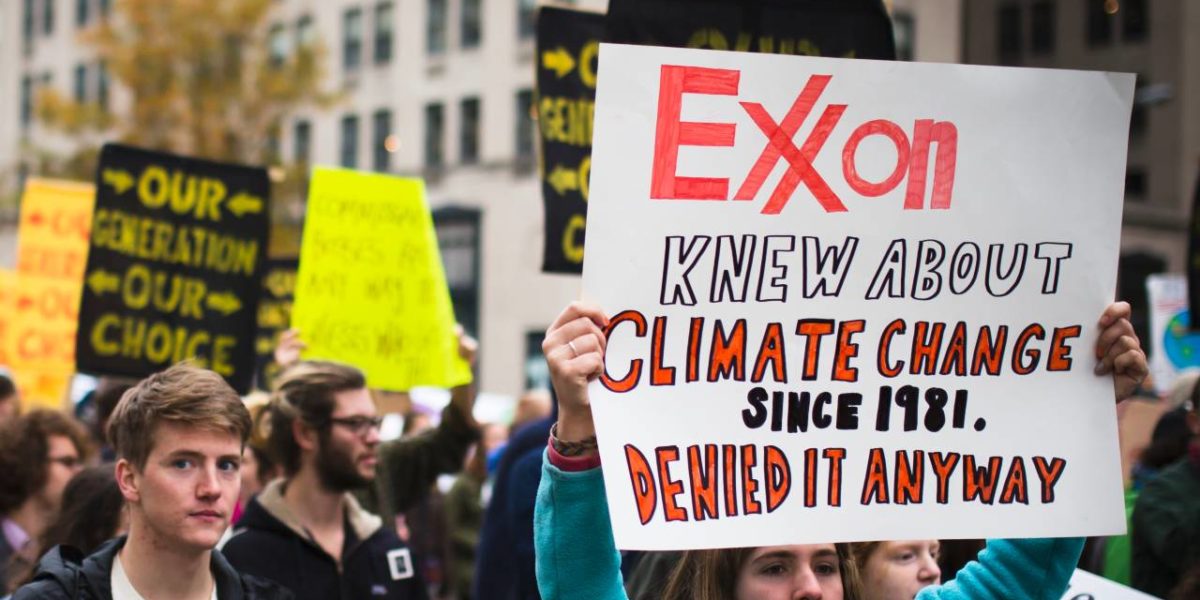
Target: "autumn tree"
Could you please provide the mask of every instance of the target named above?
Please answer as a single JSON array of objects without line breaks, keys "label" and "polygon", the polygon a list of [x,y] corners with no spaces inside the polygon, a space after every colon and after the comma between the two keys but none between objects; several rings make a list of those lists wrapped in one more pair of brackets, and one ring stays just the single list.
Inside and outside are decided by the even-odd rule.
[{"label": "autumn tree", "polygon": [[[83,43],[93,48],[127,102],[109,103],[105,109],[98,103],[79,104],[49,89],[39,94],[37,116],[43,123],[70,135],[104,131],[105,137],[144,147],[217,160],[256,165],[275,165],[275,205],[281,209],[282,199],[292,200],[303,186],[303,165],[282,166],[273,141],[277,139],[284,116],[304,105],[325,105],[334,99],[321,90],[323,51],[318,42],[289,30],[286,46],[273,48],[268,22],[274,0],[119,0],[111,15],[79,34]],[[59,170],[88,178],[95,166],[96,148],[86,146],[59,166]]]}]

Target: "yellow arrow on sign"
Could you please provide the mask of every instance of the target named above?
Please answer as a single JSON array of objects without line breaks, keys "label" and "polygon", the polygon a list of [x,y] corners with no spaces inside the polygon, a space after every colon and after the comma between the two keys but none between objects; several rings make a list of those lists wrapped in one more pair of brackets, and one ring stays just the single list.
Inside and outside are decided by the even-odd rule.
[{"label": "yellow arrow on sign", "polygon": [[263,205],[262,199],[245,192],[239,192],[230,199],[227,206],[230,211],[239,217],[249,213],[257,213],[261,212]]},{"label": "yellow arrow on sign", "polygon": [[120,286],[120,276],[116,274],[108,272],[103,269],[98,269],[87,277],[87,284],[95,295],[100,296],[109,292],[114,292],[118,290]]},{"label": "yellow arrow on sign", "polygon": [[542,55],[542,64],[544,68],[554,71],[560,79],[569,73],[575,67],[575,62],[569,52],[561,46],[553,50],[544,51]]},{"label": "yellow arrow on sign", "polygon": [[113,187],[117,194],[123,194],[134,184],[133,177],[126,171],[118,169],[105,169],[102,174],[103,182]]},{"label": "yellow arrow on sign", "polygon": [[575,191],[579,190],[579,178],[577,173],[560,165],[556,165],[547,180],[559,195],[563,195],[568,191]]},{"label": "yellow arrow on sign", "polygon": [[237,296],[229,292],[212,292],[207,296],[206,303],[208,308],[222,313],[227,316],[235,312],[241,308],[241,303]]}]

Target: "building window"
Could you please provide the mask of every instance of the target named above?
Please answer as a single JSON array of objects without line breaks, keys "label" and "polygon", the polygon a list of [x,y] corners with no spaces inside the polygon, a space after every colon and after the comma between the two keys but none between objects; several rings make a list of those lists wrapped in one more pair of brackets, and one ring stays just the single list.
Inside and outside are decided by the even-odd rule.
[{"label": "building window", "polygon": [[433,211],[432,215],[441,257],[456,319],[470,335],[478,339],[479,325],[478,311],[479,301],[480,217],[479,210],[454,207],[447,207]]},{"label": "building window", "polygon": [[1144,170],[1140,167],[1128,166],[1125,180],[1125,195],[1128,199],[1141,201],[1146,199],[1147,195],[1147,178]]},{"label": "building window", "polygon": [[1087,18],[1087,40],[1089,45],[1094,46],[1108,45],[1112,39],[1112,23],[1106,5],[1108,0],[1084,0],[1086,4]]},{"label": "building window", "polygon": [[517,26],[520,38],[525,39],[532,38],[536,32],[536,12],[537,0],[518,0]]},{"label": "building window", "polygon": [[31,125],[33,110],[33,78],[27,75],[22,78],[21,86],[20,111],[20,121],[22,129],[26,129]]},{"label": "building window", "polygon": [[353,169],[357,167],[359,122],[357,115],[347,115],[341,119],[341,133],[340,164],[344,167]]},{"label": "building window", "polygon": [[1122,16],[1123,36],[1123,41],[1141,41],[1146,38],[1148,26],[1147,4],[1145,0],[1124,0],[1120,6],[1120,12]]},{"label": "building window", "polygon": [[300,48],[311,48],[316,40],[312,16],[306,15],[299,18],[296,25],[296,45]]},{"label": "building window", "polygon": [[343,67],[345,71],[354,71],[360,67],[363,41],[363,34],[362,11],[358,7],[345,11],[343,19]]},{"label": "building window", "polygon": [[53,33],[55,22],[55,4],[56,0],[43,0],[43,35],[50,35]]},{"label": "building window", "polygon": [[446,37],[447,4],[445,0],[428,0],[427,7],[427,22],[426,26],[427,42],[427,53],[433,55],[443,54],[447,46]]},{"label": "building window", "polygon": [[374,24],[374,63],[379,64],[386,64],[391,60],[393,44],[394,20],[393,4],[389,2],[382,2],[376,6]]},{"label": "building window", "polygon": [[23,6],[22,23],[22,33],[23,51],[27,56],[32,50],[35,27],[35,13],[34,0],[24,0]]},{"label": "building window", "polygon": [[479,161],[480,115],[480,100],[476,97],[463,99],[460,103],[460,162],[467,164],[473,164]]},{"label": "building window", "polygon": [[287,42],[287,35],[283,24],[275,24],[270,27],[268,35],[269,57],[269,61],[270,65],[276,68],[282,66],[286,60],[288,51]]},{"label": "building window", "polygon": [[1055,3],[1051,0],[1040,0],[1032,5],[1032,28],[1031,51],[1035,54],[1050,54],[1054,53],[1056,20]]},{"label": "building window", "polygon": [[391,112],[385,109],[375,112],[372,119],[373,138],[372,143],[373,153],[372,167],[375,171],[386,172],[390,170],[390,158],[391,154],[389,146],[389,138],[392,134]]},{"label": "building window", "polygon": [[87,65],[79,64],[74,68],[73,91],[73,96],[75,103],[82,104],[87,101]]},{"label": "building window", "polygon": [[106,62],[101,61],[97,66],[97,78],[96,101],[101,110],[107,111],[109,103],[109,74]]},{"label": "building window", "polygon": [[465,49],[478,47],[480,45],[482,33],[482,21],[481,0],[463,0],[461,7],[461,46]]},{"label": "building window", "polygon": [[515,155],[518,161],[531,161],[533,157],[533,147],[534,125],[532,116],[533,104],[533,94],[530,89],[517,91],[514,120],[516,125],[515,134]]},{"label": "building window", "polygon": [[525,338],[525,360],[524,364],[525,390],[549,390],[551,383],[548,365],[542,351],[541,346],[545,336],[545,329],[527,331]]},{"label": "building window", "polygon": [[914,57],[915,23],[913,16],[909,13],[905,11],[897,11],[894,15],[892,20],[893,26],[893,34],[895,43],[897,60],[912,61]]},{"label": "building window", "polygon": [[293,160],[299,164],[308,164],[310,161],[311,125],[307,120],[301,120],[294,123],[293,140]]},{"label": "building window", "polygon": [[90,19],[90,14],[91,0],[76,0],[75,5],[75,22],[78,27],[83,27],[87,25]]},{"label": "building window", "polygon": [[281,126],[279,122],[275,121],[270,126],[267,133],[267,162],[270,164],[278,164],[282,162],[281,157],[281,146],[282,142],[281,137]]},{"label": "building window", "polygon": [[1001,64],[1015,64],[1020,58],[1021,42],[1021,18],[1019,5],[1011,4],[999,6],[997,19],[998,35],[998,45],[997,49]]},{"label": "building window", "polygon": [[444,130],[444,111],[441,103],[432,103],[425,106],[424,113],[425,128],[424,147],[424,160],[426,168],[440,168],[444,162],[444,150],[443,146]]}]

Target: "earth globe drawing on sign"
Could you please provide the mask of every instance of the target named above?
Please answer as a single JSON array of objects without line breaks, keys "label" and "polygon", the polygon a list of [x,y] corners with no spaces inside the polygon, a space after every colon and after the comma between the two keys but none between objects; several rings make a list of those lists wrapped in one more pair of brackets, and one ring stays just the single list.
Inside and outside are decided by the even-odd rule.
[{"label": "earth globe drawing on sign", "polygon": [[1169,361],[1178,369],[1194,366],[1200,366],[1200,332],[1194,332],[1189,329],[1190,318],[1189,311],[1185,309],[1172,317],[1167,324],[1163,340],[1165,352]]}]

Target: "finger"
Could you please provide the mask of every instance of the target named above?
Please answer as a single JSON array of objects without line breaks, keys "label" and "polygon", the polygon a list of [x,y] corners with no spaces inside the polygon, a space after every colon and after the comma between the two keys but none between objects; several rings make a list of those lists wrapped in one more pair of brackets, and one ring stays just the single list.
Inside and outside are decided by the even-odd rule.
[{"label": "finger", "polygon": [[1128,319],[1131,315],[1131,308],[1128,302],[1121,301],[1119,302],[1114,302],[1108,305],[1102,314],[1098,322],[1099,326],[1103,328],[1116,321],[1123,318]]},{"label": "finger", "polygon": [[603,359],[597,352],[589,352],[573,359],[567,363],[571,372],[578,373],[589,380],[599,376],[603,373],[604,365]]},{"label": "finger", "polygon": [[1136,337],[1129,335],[1123,335],[1110,345],[1108,350],[1105,355],[1096,366],[1095,370],[1096,374],[1106,374],[1112,372],[1115,358],[1122,354],[1131,350],[1140,350],[1140,345]]},{"label": "finger", "polygon": [[580,317],[548,332],[543,342],[543,353],[547,352],[557,346],[564,345],[570,341],[588,334],[593,334],[600,338],[604,337],[603,332],[595,322],[586,317]]},{"label": "finger", "polygon": [[1118,375],[1126,376],[1140,384],[1148,374],[1148,367],[1144,354],[1140,348],[1135,348],[1121,354],[1114,359],[1114,372]]},{"label": "finger", "polygon": [[605,349],[605,344],[601,341],[603,337],[590,333],[583,336],[576,338],[566,345],[570,348],[573,345],[576,355],[583,355],[591,352],[595,352],[603,356]]},{"label": "finger", "polygon": [[579,301],[575,301],[568,305],[548,329],[548,331],[556,330],[568,322],[573,321],[581,317],[589,319],[601,326],[607,326],[608,322],[608,318],[600,308],[596,305]]},{"label": "finger", "polygon": [[1105,327],[1097,339],[1095,350],[1097,357],[1102,357],[1107,353],[1114,342],[1124,336],[1132,336],[1136,341],[1136,334],[1130,321],[1127,319],[1122,318]]}]

